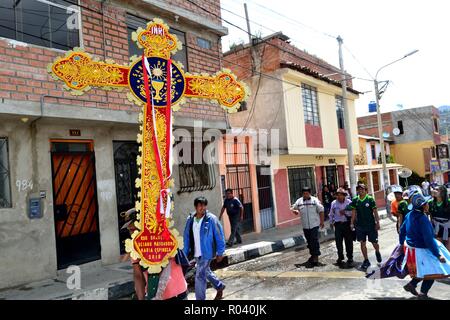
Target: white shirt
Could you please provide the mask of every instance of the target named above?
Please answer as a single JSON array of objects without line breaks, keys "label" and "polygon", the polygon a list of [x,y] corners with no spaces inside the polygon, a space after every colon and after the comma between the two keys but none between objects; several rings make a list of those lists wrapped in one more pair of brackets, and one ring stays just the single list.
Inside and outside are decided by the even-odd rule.
[{"label": "white shirt", "polygon": [[198,221],[194,216],[193,227],[193,232],[195,249],[194,256],[196,258],[201,257],[202,253],[201,250],[200,231],[202,222],[204,218],[204,216]]}]

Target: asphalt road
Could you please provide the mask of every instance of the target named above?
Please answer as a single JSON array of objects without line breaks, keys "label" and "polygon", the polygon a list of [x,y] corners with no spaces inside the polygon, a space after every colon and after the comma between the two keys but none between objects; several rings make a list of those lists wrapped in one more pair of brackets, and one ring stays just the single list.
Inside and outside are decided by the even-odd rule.
[{"label": "asphalt road", "polygon": [[[341,269],[334,265],[337,257],[334,241],[321,244],[321,262],[325,265],[311,269],[294,266],[306,261],[309,257],[307,249],[294,248],[237,264],[215,272],[226,284],[224,295],[224,300],[238,300],[245,299],[260,300],[264,299],[341,300],[351,300],[380,299],[385,300],[416,299],[412,295],[404,291],[402,287],[408,282],[409,276],[404,280],[393,278],[381,280],[369,280],[365,278],[365,273],[356,268],[350,269]],[[384,218],[381,224],[379,238],[382,256],[385,260],[396,246],[398,238],[394,222]],[[450,299],[450,285],[442,282],[436,282],[428,295],[435,299]],[[363,260],[358,243],[354,242],[354,258],[358,268]],[[376,263],[374,251],[369,243],[369,257],[374,267]],[[212,288],[207,289],[207,299],[213,299],[216,291]],[[189,300],[195,300],[194,292],[189,292]]]}]

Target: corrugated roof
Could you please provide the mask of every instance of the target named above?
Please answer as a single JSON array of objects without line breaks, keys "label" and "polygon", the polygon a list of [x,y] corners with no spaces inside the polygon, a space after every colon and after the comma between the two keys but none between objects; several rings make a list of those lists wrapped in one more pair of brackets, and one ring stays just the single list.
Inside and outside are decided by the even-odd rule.
[{"label": "corrugated roof", "polygon": [[[289,68],[315,78],[336,86],[341,87],[341,82],[330,78],[323,75],[315,71],[310,68],[296,64],[292,62],[281,62],[281,67]],[[348,91],[358,95],[362,93],[352,88],[347,86]]]}]

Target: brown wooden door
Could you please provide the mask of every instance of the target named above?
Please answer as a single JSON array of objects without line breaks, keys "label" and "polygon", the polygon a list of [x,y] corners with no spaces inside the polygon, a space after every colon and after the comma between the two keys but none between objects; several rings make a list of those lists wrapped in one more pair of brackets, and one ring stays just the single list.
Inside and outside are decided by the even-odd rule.
[{"label": "brown wooden door", "polygon": [[80,264],[95,260],[100,259],[100,248],[98,218],[98,209],[96,189],[95,164],[95,159],[91,142],[53,142],[51,155],[52,159],[53,193],[58,269],[64,268],[72,264]]}]

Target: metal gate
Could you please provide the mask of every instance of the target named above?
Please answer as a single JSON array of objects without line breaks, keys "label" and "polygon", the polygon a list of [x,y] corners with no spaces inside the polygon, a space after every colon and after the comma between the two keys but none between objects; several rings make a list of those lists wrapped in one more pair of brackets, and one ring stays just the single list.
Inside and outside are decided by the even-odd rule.
[{"label": "metal gate", "polygon": [[242,227],[242,232],[254,232],[253,214],[253,210],[250,178],[249,167],[246,165],[236,165],[234,166],[227,166],[227,188],[233,189],[234,194],[238,196],[239,199],[243,205],[244,209],[244,218],[241,225]]},{"label": "metal gate", "polygon": [[121,141],[113,141],[114,155],[115,176],[116,188],[117,207],[118,215],[118,222],[120,245],[120,253],[125,255],[125,240],[130,237],[128,230],[120,230],[121,226],[125,223],[124,218],[121,213],[135,207],[135,203],[137,199],[138,190],[135,186],[135,181],[138,176],[138,169],[136,161],[137,158],[139,145],[135,142]]},{"label": "metal gate", "polygon": [[261,226],[263,230],[275,227],[275,223],[273,205],[272,192],[271,183],[270,166],[256,166],[257,178],[259,206],[261,220]]},{"label": "metal gate", "polygon": [[101,255],[98,214],[95,166],[95,160],[92,142],[52,142],[51,156],[52,164],[53,197],[58,269],[62,269],[74,264],[80,264],[100,259]]}]

